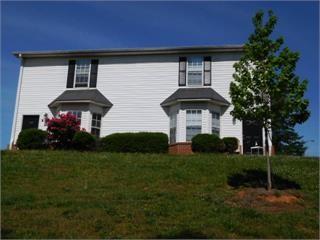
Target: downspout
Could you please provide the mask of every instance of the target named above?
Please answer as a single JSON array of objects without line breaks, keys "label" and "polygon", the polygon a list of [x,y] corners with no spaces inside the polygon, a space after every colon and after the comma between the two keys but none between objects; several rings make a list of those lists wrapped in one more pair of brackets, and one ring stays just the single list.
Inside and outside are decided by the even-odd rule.
[{"label": "downspout", "polygon": [[24,61],[21,54],[19,54],[20,62],[20,66],[19,79],[18,83],[16,96],[15,107],[14,115],[12,125],[11,137],[10,142],[9,149],[12,149],[15,141],[15,137],[17,121],[18,110],[20,101],[21,87],[23,75],[24,65],[23,67]]}]

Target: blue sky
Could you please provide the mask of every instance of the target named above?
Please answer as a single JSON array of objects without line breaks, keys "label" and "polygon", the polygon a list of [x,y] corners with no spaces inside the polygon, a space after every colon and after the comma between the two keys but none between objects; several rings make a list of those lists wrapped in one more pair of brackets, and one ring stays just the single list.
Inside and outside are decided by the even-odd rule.
[{"label": "blue sky", "polygon": [[103,48],[175,46],[243,44],[253,29],[251,19],[255,12],[260,9],[265,10],[272,9],[278,17],[279,21],[274,34],[284,36],[286,45],[293,50],[302,53],[296,72],[300,77],[308,79],[309,85],[306,96],[310,101],[310,109],[312,114],[309,120],[296,128],[300,134],[304,136],[307,141],[314,140],[314,142],[308,142],[308,155],[319,156],[319,44],[319,2],[314,2],[1,2],[2,7],[1,22],[1,142],[1,148],[5,148],[9,144],[19,70],[19,61],[10,53],[20,50],[94,49]]}]

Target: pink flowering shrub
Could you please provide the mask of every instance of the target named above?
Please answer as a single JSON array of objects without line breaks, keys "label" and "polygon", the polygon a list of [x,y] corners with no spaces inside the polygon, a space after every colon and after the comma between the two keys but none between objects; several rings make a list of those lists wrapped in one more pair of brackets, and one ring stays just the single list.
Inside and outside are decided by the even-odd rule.
[{"label": "pink flowering shrub", "polygon": [[66,113],[68,114],[60,114],[58,118],[54,117],[48,120],[47,129],[48,135],[48,139],[51,146],[56,149],[70,149],[72,146],[72,140],[76,132],[80,131],[80,121],[78,121],[74,115],[70,113]]}]

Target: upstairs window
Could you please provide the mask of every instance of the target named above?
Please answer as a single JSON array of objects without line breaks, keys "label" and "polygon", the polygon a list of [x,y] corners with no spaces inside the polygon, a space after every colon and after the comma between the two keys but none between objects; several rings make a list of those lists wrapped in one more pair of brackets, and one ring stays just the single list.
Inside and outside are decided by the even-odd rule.
[{"label": "upstairs window", "polygon": [[187,78],[188,86],[202,86],[203,72],[203,58],[201,57],[188,57],[187,72]]},{"label": "upstairs window", "polygon": [[212,112],[212,134],[215,134],[220,137],[220,114],[217,112]]},{"label": "upstairs window", "polygon": [[90,60],[86,59],[80,59],[76,61],[76,65],[75,82],[75,87],[88,87],[90,71]]},{"label": "upstairs window", "polygon": [[186,141],[191,141],[194,136],[201,133],[202,125],[202,111],[200,110],[187,110],[186,113]]}]

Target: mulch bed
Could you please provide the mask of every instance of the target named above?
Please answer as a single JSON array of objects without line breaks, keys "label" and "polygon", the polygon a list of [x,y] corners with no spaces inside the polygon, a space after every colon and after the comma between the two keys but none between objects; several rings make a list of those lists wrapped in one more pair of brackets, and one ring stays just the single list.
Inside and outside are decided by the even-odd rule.
[{"label": "mulch bed", "polygon": [[243,207],[248,208],[252,208],[266,212],[273,212],[275,213],[279,212],[298,211],[304,209],[304,203],[302,195],[297,192],[290,190],[274,190],[268,191],[263,188],[245,188],[237,191],[231,199],[226,202],[233,206]]}]

